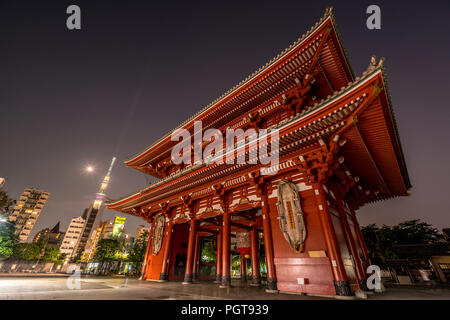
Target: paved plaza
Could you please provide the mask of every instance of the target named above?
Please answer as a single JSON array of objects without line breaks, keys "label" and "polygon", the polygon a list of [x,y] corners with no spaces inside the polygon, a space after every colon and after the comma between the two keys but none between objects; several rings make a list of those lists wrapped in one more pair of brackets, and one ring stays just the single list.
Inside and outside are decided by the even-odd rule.
[{"label": "paved plaza", "polygon": [[[247,300],[306,300],[331,299],[322,297],[294,295],[280,293],[276,294],[266,293],[263,288],[246,286],[239,281],[233,282],[233,287],[228,289],[221,289],[215,284],[208,282],[201,282],[189,285],[183,285],[179,282],[172,282],[160,283],[121,277],[82,277],[79,283],[79,289],[69,289],[74,287],[74,283],[69,281],[67,276],[0,276],[0,299],[53,300],[109,300],[113,299],[122,300],[207,300],[215,299],[228,300],[238,299]],[[443,299],[450,300],[450,288],[432,287],[397,287],[388,288],[384,294],[368,294],[368,300],[380,300]]]}]

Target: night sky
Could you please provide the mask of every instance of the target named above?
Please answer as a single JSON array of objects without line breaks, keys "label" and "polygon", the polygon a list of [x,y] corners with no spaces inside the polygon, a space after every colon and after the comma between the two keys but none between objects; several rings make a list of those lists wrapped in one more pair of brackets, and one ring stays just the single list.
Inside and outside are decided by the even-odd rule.
[{"label": "night sky", "polygon": [[[411,196],[368,205],[359,211],[360,223],[395,224],[405,220],[419,218],[440,228],[450,227],[449,164],[450,152],[449,55],[450,1],[336,1],[207,1],[62,1],[11,1],[0,1],[0,138],[0,175],[9,178],[4,188],[16,199],[26,186],[37,187],[52,193],[32,233],[61,221],[62,229],[66,229],[70,219],[80,215],[85,207],[90,205],[113,156],[118,157],[106,196],[116,199],[147,185],[152,179],[137,171],[126,167],[122,161],[136,154],[246,77],[290,45],[320,19],[328,5],[332,5],[344,46],[356,77],[365,70],[372,54],[386,57],[386,69],[391,96],[412,185]],[[66,7],[71,4],[80,5],[82,14],[82,30],[71,31],[66,28]],[[377,3],[381,8],[382,30],[367,30],[366,25],[366,7]],[[126,230],[134,234],[136,227],[145,221],[127,215]],[[89,176],[82,169],[91,163],[97,170]],[[115,211],[104,211],[102,218],[114,217]]]}]

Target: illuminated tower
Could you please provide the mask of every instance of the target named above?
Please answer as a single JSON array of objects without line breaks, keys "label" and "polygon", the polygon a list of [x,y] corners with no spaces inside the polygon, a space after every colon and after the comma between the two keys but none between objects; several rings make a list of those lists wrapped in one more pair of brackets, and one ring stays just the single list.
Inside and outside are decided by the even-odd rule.
[{"label": "illuminated tower", "polygon": [[109,184],[110,176],[114,163],[117,158],[113,157],[109,168],[107,173],[102,182],[98,193],[96,194],[94,202],[88,209],[86,222],[83,231],[82,235],[78,244],[77,253],[84,252],[93,226],[98,213],[104,200],[105,196],[105,192]]}]

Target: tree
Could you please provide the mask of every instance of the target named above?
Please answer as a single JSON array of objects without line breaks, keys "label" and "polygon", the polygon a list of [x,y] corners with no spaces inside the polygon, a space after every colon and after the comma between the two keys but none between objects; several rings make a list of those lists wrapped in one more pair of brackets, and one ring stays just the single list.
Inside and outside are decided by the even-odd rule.
[{"label": "tree", "polygon": [[136,239],[133,248],[132,248],[128,257],[128,260],[134,262],[138,263],[142,263],[145,257],[145,255],[149,233],[148,231],[145,231],[141,233],[140,237]]},{"label": "tree", "polygon": [[76,255],[75,256],[71,258],[71,262],[77,263],[81,262],[83,256],[83,252],[82,250],[78,250]]},{"label": "tree", "polygon": [[110,262],[116,259],[116,254],[119,250],[120,244],[119,240],[115,239],[100,239],[97,244],[96,250],[94,254],[94,260],[101,262],[100,273],[105,273],[109,270]]},{"label": "tree", "polygon": [[13,250],[12,257],[22,260],[35,260],[39,258],[40,254],[40,250],[39,246],[35,243],[18,243],[14,246]]},{"label": "tree", "polygon": [[415,220],[409,220],[392,227],[393,240],[398,244],[429,244],[442,242],[444,238],[442,234],[435,228],[431,225],[425,222],[421,222],[417,219]]},{"label": "tree", "polygon": [[398,258],[393,249],[393,245],[412,244],[430,244],[443,242],[444,236],[435,228],[431,225],[418,219],[415,220],[409,220],[393,226],[383,225],[381,228],[374,224],[369,225],[361,228],[362,233],[366,244],[371,262],[382,267],[386,267],[386,260]]},{"label": "tree", "polygon": [[9,197],[6,191],[2,190],[0,190],[0,214],[8,215],[10,213],[8,212],[7,212],[15,202],[12,198]]},{"label": "tree", "polygon": [[0,257],[3,257],[8,258],[13,254],[14,248],[18,241],[18,237],[15,233],[15,228],[14,224],[7,221],[0,221]]},{"label": "tree", "polygon": [[45,247],[45,249],[44,253],[42,257],[42,260],[45,261],[57,262],[59,259],[60,251],[59,247],[50,245],[49,245]]},{"label": "tree", "polygon": [[216,261],[216,257],[217,253],[216,252],[213,248],[212,243],[209,241],[204,241],[203,244],[201,252],[201,258],[200,256],[201,261],[209,263],[209,262],[213,262]]},{"label": "tree", "polygon": [[94,260],[95,260],[103,262],[110,261],[114,260],[115,255],[118,250],[120,246],[120,242],[116,239],[100,239],[98,242],[95,253],[94,254]]},{"label": "tree", "polygon": [[15,233],[15,224],[9,221],[9,214],[11,207],[15,202],[12,198],[10,198],[6,192],[0,189],[0,257],[9,258],[13,253],[14,247],[18,241],[18,237]]}]

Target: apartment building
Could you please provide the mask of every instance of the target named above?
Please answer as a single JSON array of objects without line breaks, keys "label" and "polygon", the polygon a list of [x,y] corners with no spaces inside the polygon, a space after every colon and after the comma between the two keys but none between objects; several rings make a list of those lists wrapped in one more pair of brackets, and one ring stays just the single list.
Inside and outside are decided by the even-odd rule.
[{"label": "apartment building", "polygon": [[60,247],[60,254],[65,253],[67,260],[76,255],[75,249],[81,236],[86,221],[84,217],[80,216],[75,218],[71,219],[70,223]]},{"label": "apartment building", "polygon": [[40,189],[32,188],[26,188],[18,200],[14,209],[9,218],[10,221],[15,222],[16,230],[16,234],[18,234],[20,242],[26,242],[44,207],[50,195],[50,193]]}]

